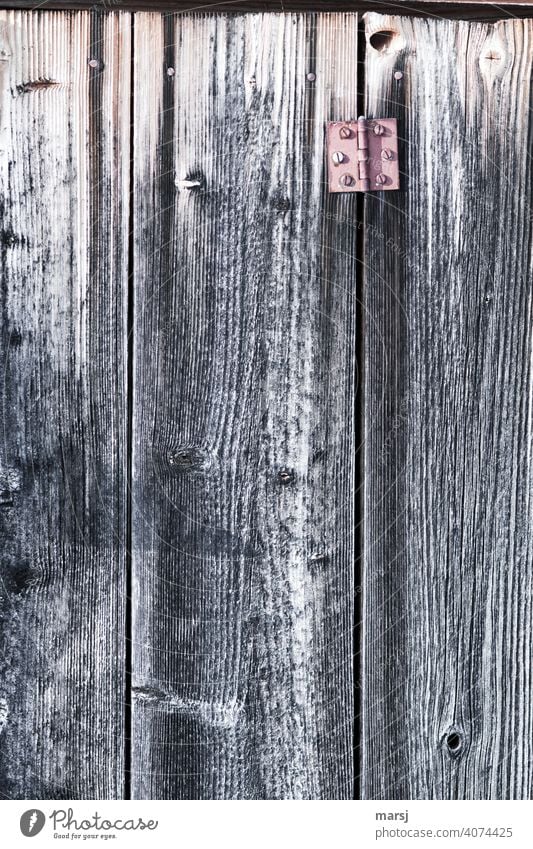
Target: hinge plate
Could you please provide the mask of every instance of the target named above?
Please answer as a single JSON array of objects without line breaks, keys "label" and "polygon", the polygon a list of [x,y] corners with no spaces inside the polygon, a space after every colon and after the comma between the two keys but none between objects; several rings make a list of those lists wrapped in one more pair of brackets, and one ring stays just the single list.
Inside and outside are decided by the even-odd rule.
[{"label": "hinge plate", "polygon": [[328,124],[326,140],[328,169],[328,184],[330,193],[395,190],[399,190],[399,174],[397,120],[393,118],[379,119],[360,118],[356,121],[336,121]]}]

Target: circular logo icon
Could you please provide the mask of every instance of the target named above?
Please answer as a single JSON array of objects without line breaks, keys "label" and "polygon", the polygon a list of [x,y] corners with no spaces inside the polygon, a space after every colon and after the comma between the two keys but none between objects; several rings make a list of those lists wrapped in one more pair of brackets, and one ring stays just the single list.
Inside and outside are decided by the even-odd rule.
[{"label": "circular logo icon", "polygon": [[20,829],[23,835],[27,837],[33,837],[40,833],[45,824],[46,818],[44,813],[37,809],[30,809],[22,814],[20,821]]}]

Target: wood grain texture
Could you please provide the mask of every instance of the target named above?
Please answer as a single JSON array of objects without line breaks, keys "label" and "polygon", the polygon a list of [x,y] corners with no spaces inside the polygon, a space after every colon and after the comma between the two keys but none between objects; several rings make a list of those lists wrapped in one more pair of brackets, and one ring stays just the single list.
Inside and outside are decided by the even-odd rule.
[{"label": "wood grain texture", "polygon": [[[368,196],[366,204],[366,393],[364,653],[364,797],[388,799],[525,799],[533,796],[533,768],[531,462],[531,221],[531,77],[533,21],[507,21],[492,25],[367,16],[367,36],[382,49],[367,48],[367,114],[398,116],[404,141],[403,192]],[[388,39],[371,39],[375,32],[390,32]]]},{"label": "wood grain texture", "polygon": [[327,198],[324,169],[325,120],[356,114],[357,16],[272,15],[220,16],[138,14],[135,21],[135,271],[133,475],[133,701],[132,795],[137,798],[254,799],[350,798],[352,794],[354,481],[355,209],[353,197]]},{"label": "wood grain texture", "polygon": [[210,12],[214,14],[233,12],[279,12],[281,8],[286,12],[294,11],[307,12],[345,12],[358,13],[374,12],[396,14],[403,8],[408,15],[481,20],[501,19],[508,17],[530,17],[533,13],[533,3],[529,0],[507,0],[502,5],[491,0],[434,0],[215,0],[211,2],[192,2],[188,0],[125,0],[41,0],[36,5],[35,0],[10,0],[3,5],[7,8],[24,9],[58,9],[63,10],[84,9],[145,11],[175,13]]},{"label": "wood grain texture", "polygon": [[[113,798],[123,794],[124,631],[125,403],[125,303],[127,262],[130,15],[4,12],[0,12],[0,174],[2,266],[0,516],[0,793],[3,798]],[[88,67],[89,57],[100,60],[100,68]]]}]

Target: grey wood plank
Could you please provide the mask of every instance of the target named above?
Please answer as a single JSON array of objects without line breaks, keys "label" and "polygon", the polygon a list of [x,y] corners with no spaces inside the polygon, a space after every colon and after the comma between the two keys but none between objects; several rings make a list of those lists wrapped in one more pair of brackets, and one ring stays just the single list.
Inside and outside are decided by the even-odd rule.
[{"label": "grey wood plank", "polygon": [[0,180],[2,273],[1,278],[1,320],[0,573],[0,793],[3,798],[121,798],[124,782],[124,626],[125,424],[126,420],[125,377],[129,144],[130,14],[0,12],[0,14]]},{"label": "grey wood plank", "polygon": [[356,113],[357,16],[138,14],[135,21],[135,271],[133,469],[133,664],[132,793],[135,798],[260,799],[348,798],[352,795],[354,489],[355,199],[326,196],[323,146],[325,121]]},{"label": "grey wood plank", "polygon": [[366,203],[366,385],[363,786],[365,799],[525,799],[533,796],[533,770],[531,456],[531,195],[531,21],[506,21],[494,25],[367,16],[367,47],[367,115],[398,115],[404,141],[403,191],[368,196]]},{"label": "grey wood plank", "polygon": [[[283,0],[283,11],[318,12],[356,12],[361,13],[374,11],[379,4],[379,12],[396,14],[404,8],[406,14],[480,20],[499,19],[506,17],[529,17],[533,10],[532,0],[507,0],[502,4],[489,0],[378,0],[336,0]],[[67,10],[72,9],[105,9],[140,11],[159,11],[168,13],[193,11],[190,0],[40,0],[38,8]],[[280,12],[280,0],[224,0],[223,9],[220,3],[205,4],[202,8],[214,12]],[[9,8],[26,9],[35,8],[35,0],[8,0],[4,5]]]}]

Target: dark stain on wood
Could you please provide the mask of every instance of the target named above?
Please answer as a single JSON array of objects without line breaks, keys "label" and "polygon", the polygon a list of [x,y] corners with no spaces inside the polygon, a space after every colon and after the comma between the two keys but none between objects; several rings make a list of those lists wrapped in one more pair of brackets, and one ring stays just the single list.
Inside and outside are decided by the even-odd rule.
[{"label": "dark stain on wood", "polygon": [[16,90],[18,94],[24,94],[39,91],[43,91],[61,85],[57,81],[46,78],[40,78],[38,79],[25,82],[16,86]]}]

